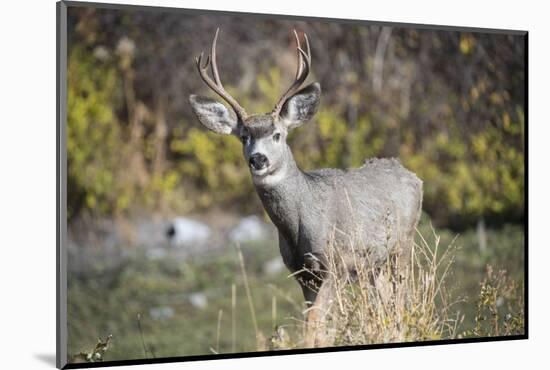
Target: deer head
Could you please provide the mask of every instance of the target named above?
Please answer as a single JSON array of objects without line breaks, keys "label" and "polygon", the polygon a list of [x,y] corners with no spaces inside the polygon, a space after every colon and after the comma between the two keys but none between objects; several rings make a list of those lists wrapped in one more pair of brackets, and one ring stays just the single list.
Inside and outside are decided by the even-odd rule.
[{"label": "deer head", "polygon": [[[239,138],[243,145],[243,153],[248,165],[255,183],[266,185],[275,183],[288,174],[289,165],[293,164],[292,155],[286,141],[288,133],[291,129],[298,127],[309,121],[316,112],[320,101],[321,89],[319,83],[313,83],[305,87],[301,88],[310,71],[311,65],[311,55],[309,43],[306,35],[304,34],[306,50],[302,49],[297,32],[294,30],[297,46],[298,63],[294,81],[275,105],[274,109],[270,113],[248,115],[245,110],[224,88],[220,79],[216,61],[216,46],[219,30],[218,28],[213,41],[210,54],[203,62],[204,52],[196,60],[196,65],[199,73],[204,82],[231,107],[231,110],[217,100],[192,94],[189,98],[193,111],[203,126],[219,134],[230,134]],[[208,66],[211,66],[212,78],[208,74]]]}]

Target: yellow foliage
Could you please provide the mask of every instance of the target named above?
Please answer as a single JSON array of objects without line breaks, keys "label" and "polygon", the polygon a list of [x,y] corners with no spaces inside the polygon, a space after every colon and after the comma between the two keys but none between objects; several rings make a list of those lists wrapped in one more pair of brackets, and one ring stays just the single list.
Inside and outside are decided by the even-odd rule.
[{"label": "yellow foliage", "polygon": [[466,55],[471,54],[472,50],[475,45],[475,41],[474,37],[470,34],[466,33],[461,33],[460,37],[460,41],[459,45],[460,49],[461,52]]},{"label": "yellow foliage", "polygon": [[[505,91],[489,91],[485,81],[478,81],[466,94],[448,96],[449,103],[441,109],[443,123],[438,131],[421,136],[419,127],[403,121],[399,112],[388,111],[388,117],[398,117],[389,123],[376,121],[378,116],[362,109],[370,104],[359,88],[350,88],[349,99],[338,104],[324,104],[311,122],[290,133],[288,140],[298,165],[305,170],[330,167],[342,168],[359,166],[369,157],[398,155],[404,164],[424,181],[425,207],[438,210],[447,215],[458,214],[462,217],[477,217],[486,213],[499,213],[524,207],[524,115],[522,109],[503,104],[508,98]],[[144,183],[139,183],[122,160],[127,152],[128,126],[120,112],[125,105],[122,89],[122,78],[116,62],[99,62],[84,47],[73,47],[69,56],[67,144],[71,205],[79,198],[85,209],[109,214],[126,211],[135,204],[154,208],[169,199],[171,206],[189,209],[250,198],[252,187],[247,168],[243,162],[241,145],[235,137],[213,134],[200,126],[196,120],[183,120],[170,129],[166,165],[159,173],[150,171]],[[276,67],[256,79],[258,95],[253,97],[230,86],[225,87],[251,112],[268,112],[284,89],[284,74]],[[455,109],[474,110],[485,95],[499,109],[493,120],[479,125],[480,129],[464,133],[464,124],[454,114]],[[144,161],[153,162],[156,148],[152,138],[146,135],[142,139]],[[475,46],[475,39],[469,34],[461,34],[460,51],[469,55]],[[358,106],[355,122],[349,122],[346,114],[351,103]]]}]

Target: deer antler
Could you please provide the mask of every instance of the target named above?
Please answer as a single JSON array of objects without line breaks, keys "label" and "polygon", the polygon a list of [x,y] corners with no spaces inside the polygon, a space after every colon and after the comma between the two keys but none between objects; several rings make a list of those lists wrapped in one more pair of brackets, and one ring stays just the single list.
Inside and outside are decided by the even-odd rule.
[{"label": "deer antler", "polygon": [[[216,61],[216,47],[219,28],[217,28],[211,49],[211,55],[207,56],[203,66],[203,62],[204,52],[201,52],[200,56],[195,59],[198,71],[202,79],[207,85],[230,105],[237,115],[241,122],[244,122],[247,116],[245,109],[239,105],[239,104],[224,88],[220,79]],[[208,75],[207,69],[209,65],[211,65],[212,73],[214,80]]]},{"label": "deer antler", "polygon": [[275,106],[272,112],[273,116],[278,116],[286,100],[298,92],[301,86],[306,79],[310,71],[311,65],[311,55],[309,43],[308,39],[306,34],[304,32],[304,37],[306,45],[306,52],[301,47],[298,35],[295,29],[294,33],[297,45],[298,64],[294,81],[288,89],[279,100]]}]

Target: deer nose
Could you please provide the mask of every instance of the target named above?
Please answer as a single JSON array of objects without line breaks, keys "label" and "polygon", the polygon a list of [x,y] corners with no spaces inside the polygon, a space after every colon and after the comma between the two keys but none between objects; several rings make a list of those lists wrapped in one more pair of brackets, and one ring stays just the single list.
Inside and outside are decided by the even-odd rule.
[{"label": "deer nose", "polygon": [[260,170],[268,166],[268,158],[264,155],[260,153],[254,153],[249,159],[249,164],[252,169],[256,170]]}]

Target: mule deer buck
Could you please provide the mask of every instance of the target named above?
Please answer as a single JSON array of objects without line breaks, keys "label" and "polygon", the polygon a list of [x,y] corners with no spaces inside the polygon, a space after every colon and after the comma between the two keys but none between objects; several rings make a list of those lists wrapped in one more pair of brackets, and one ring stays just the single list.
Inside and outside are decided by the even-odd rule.
[{"label": "mule deer buck", "polygon": [[[422,182],[395,159],[369,159],[360,168],[343,170],[339,169],[323,169],[305,172],[299,168],[286,141],[288,132],[310,121],[318,109],[321,92],[320,84],[316,82],[302,88],[311,68],[311,54],[308,39],[304,33],[305,49],[301,45],[298,35],[295,30],[298,60],[296,74],[293,82],[269,113],[248,115],[245,110],[224,88],[220,79],[216,61],[217,29],[212,45],[210,54],[205,60],[203,52],[196,60],[196,66],[201,77],[208,87],[229,104],[231,111],[218,101],[210,98],[193,95],[189,98],[193,111],[203,126],[217,133],[237,136],[242,141],[244,157],[249,167],[255,188],[267,213],[278,230],[279,247],[284,263],[298,280],[308,307],[307,323],[317,320],[318,312],[330,298],[330,288],[323,284],[325,252],[329,244],[342,248],[349,242],[350,235],[360,235],[362,250],[354,249],[352,253],[368,257],[369,263],[382,264],[392,256],[404,255],[411,244],[421,211],[422,197]],[[306,346],[316,345],[315,336],[306,330]],[[352,274],[353,263],[346,266]],[[207,73],[210,65],[212,77]]]}]

